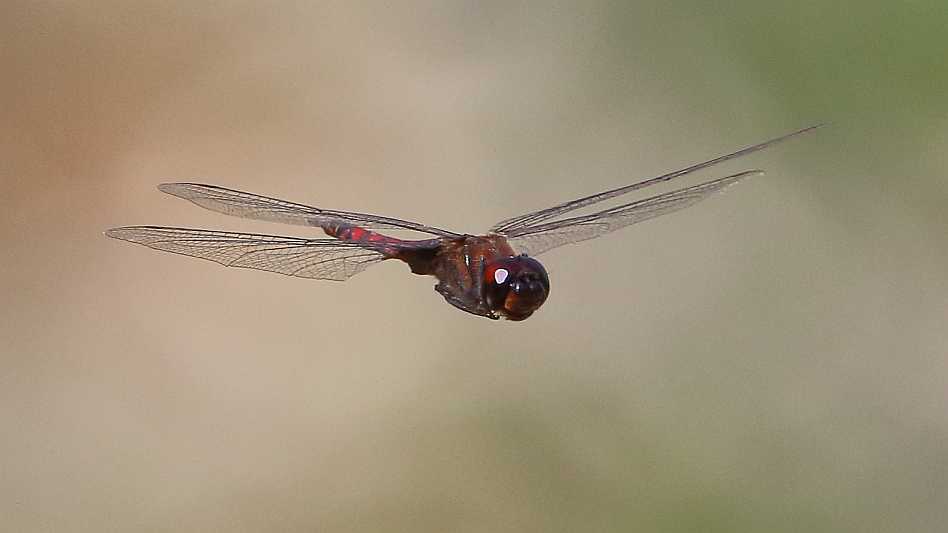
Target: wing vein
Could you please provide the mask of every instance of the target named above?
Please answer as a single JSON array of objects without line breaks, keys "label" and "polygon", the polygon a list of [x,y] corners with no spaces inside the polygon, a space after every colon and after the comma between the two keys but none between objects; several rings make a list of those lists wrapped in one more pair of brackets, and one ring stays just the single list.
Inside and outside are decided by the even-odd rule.
[{"label": "wing vein", "polygon": [[111,229],[105,233],[111,237],[143,245],[155,249],[213,261],[226,266],[255,269],[293,276],[316,279],[345,280],[373,264],[389,257],[381,248],[371,243],[358,243],[328,239],[308,239],[244,233],[231,233],[189,229],[152,226],[135,226]]},{"label": "wing vein", "polygon": [[667,181],[764,149],[794,137],[812,131],[824,125],[816,124],[767,141],[743,148],[737,151],[695,164],[685,168],[636,183],[563,203],[555,206],[510,218],[497,223],[491,228],[492,232],[504,235],[513,235],[517,230],[536,225],[575,210],[613,198],[659,183]]}]

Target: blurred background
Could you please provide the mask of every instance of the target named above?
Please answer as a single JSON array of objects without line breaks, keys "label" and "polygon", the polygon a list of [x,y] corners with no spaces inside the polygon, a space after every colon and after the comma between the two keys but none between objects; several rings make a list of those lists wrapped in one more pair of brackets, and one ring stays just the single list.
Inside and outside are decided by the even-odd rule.
[{"label": "blurred background", "polygon": [[[0,266],[0,515],[10,531],[942,531],[948,516],[947,210],[948,80],[945,57],[948,8],[942,0],[907,2],[581,2],[324,3],[46,2],[13,0],[0,6],[0,231],[4,254]],[[196,180],[320,206],[414,219],[463,232],[481,232],[500,219],[668,171],[824,120],[831,127],[686,180],[681,186],[751,167],[769,172],[694,208],[542,256],[554,284],[549,302],[526,323],[497,323],[458,312],[431,290],[435,280],[411,275],[401,263],[380,264],[344,284],[296,279],[184,258],[104,238],[107,227],[145,223],[308,236],[306,229],[241,220],[205,211],[154,189],[163,180]]]}]

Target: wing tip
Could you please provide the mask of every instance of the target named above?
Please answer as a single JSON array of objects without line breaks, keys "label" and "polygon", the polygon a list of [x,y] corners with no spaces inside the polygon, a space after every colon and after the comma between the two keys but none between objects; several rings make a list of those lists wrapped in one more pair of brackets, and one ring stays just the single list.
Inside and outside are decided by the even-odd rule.
[{"label": "wing tip", "polygon": [[709,184],[718,184],[717,192],[723,192],[735,185],[743,183],[750,178],[766,175],[766,171],[759,169],[751,169],[701,184],[694,186],[699,187]]},{"label": "wing tip", "polygon": [[157,226],[138,225],[140,226],[130,226],[110,228],[104,231],[103,234],[110,238],[136,243],[141,243],[142,232],[154,232],[178,228],[169,228]]},{"label": "wing tip", "polygon": [[109,228],[102,233],[107,237],[115,239],[122,240],[130,242],[135,242],[129,238],[129,232],[143,228],[140,226],[129,226],[127,227],[123,227]]},{"label": "wing tip", "polygon": [[819,122],[804,128],[798,131],[801,133],[821,128],[830,126],[831,122],[826,121],[822,122]]},{"label": "wing tip", "polygon": [[132,233],[136,228],[132,227],[120,227],[116,228],[111,228],[103,232],[106,237],[127,242],[136,243],[140,243],[140,241],[135,239]]},{"label": "wing tip", "polygon": [[169,182],[165,183],[162,183],[157,186],[158,190],[164,193],[176,196],[179,196],[182,188],[193,184],[182,182]]},{"label": "wing tip", "polygon": [[162,192],[175,195],[186,189],[198,187],[208,189],[224,189],[220,187],[199,182],[167,182],[157,185],[157,189]]}]

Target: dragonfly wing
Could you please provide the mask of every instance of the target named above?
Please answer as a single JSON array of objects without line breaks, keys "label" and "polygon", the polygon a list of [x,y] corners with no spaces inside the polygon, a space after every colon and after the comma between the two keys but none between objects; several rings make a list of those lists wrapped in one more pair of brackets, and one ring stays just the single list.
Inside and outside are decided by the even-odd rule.
[{"label": "dragonfly wing", "polygon": [[106,232],[107,236],[143,245],[151,248],[213,261],[228,266],[255,269],[304,278],[334,280],[340,281],[345,280],[388,257],[381,249],[372,248],[370,244],[346,242],[334,239],[307,239],[290,237],[151,226],[136,226],[110,229]]},{"label": "dragonfly wing", "polygon": [[632,192],[655,184],[675,179],[726,161],[732,160],[766,148],[791,138],[819,128],[823,124],[818,124],[757,144],[742,149],[735,152],[693,165],[689,167],[626,186],[567,202],[545,209],[510,218],[497,223],[491,228],[492,232],[504,235],[512,235],[518,230],[541,224],[548,220],[558,217],[572,211]]},{"label": "dragonfly wing", "polygon": [[588,215],[569,218],[512,231],[507,237],[509,243],[519,251],[531,255],[536,255],[560,246],[592,239],[627,226],[686,208],[707,198],[748,177],[763,174],[758,170],[751,170],[728,176],[690,187],[655,196]]},{"label": "dragonfly wing", "polygon": [[193,183],[166,183],[158,186],[161,191],[190,201],[204,208],[217,212],[238,217],[306,226],[324,227],[342,222],[351,224],[367,229],[405,229],[442,236],[457,237],[456,233],[414,222],[369,214],[323,209],[212,185]]}]

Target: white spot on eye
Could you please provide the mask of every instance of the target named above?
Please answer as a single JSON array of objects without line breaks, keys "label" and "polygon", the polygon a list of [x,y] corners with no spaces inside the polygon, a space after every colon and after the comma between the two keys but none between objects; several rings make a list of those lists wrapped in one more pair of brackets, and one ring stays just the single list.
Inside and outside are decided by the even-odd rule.
[{"label": "white spot on eye", "polygon": [[507,278],[509,274],[507,270],[500,268],[495,271],[494,276],[495,281],[498,285],[504,283]]}]

